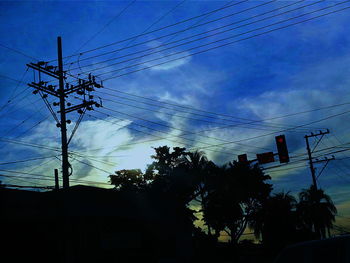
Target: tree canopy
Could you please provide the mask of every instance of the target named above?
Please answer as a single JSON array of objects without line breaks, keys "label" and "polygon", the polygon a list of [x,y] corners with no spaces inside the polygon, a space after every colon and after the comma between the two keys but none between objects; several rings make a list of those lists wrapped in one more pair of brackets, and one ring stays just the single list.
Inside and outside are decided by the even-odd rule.
[{"label": "tree canopy", "polygon": [[190,208],[194,203],[199,204],[207,234],[217,239],[222,231],[226,232],[233,244],[237,243],[247,227],[253,229],[257,238],[261,238],[264,243],[272,246],[277,245],[289,244],[298,239],[298,233],[310,233],[319,238],[324,238],[333,226],[336,210],[331,198],[320,189],[316,189],[312,186],[299,194],[299,202],[289,193],[278,193],[272,194],[273,187],[269,182],[270,176],[265,174],[258,164],[252,165],[248,162],[239,162],[233,161],[221,166],[207,159],[203,152],[198,151],[192,152],[186,150],[186,148],[162,146],[154,149],[156,153],[151,156],[153,160],[144,173],[140,169],[120,170],[109,176],[111,184],[115,186],[115,190],[141,192],[143,191],[173,203],[178,214],[191,224],[193,233],[199,232],[193,225],[195,218],[195,211]]}]

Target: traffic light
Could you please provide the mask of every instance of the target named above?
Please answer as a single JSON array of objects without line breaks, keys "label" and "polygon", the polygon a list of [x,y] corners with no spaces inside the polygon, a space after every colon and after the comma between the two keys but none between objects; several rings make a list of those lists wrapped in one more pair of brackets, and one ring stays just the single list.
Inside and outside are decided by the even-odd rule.
[{"label": "traffic light", "polygon": [[274,160],[274,156],[273,152],[266,152],[264,153],[255,155],[257,156],[257,159],[259,164],[263,164],[270,163],[276,161]]},{"label": "traffic light", "polygon": [[279,158],[280,163],[285,163],[289,162],[289,156],[286,142],[285,135],[280,135],[275,137],[277,147]]}]

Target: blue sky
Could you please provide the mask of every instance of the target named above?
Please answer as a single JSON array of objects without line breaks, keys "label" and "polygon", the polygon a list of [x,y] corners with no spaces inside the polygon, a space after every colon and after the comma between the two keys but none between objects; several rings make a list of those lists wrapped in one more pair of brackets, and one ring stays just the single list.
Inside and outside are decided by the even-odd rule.
[{"label": "blue sky", "polygon": [[[291,157],[291,164],[268,170],[276,191],[285,190],[295,193],[309,186],[311,179],[307,164],[304,135],[327,127],[330,131],[318,145],[317,150],[330,149],[316,153],[321,159],[325,154],[345,149],[349,141],[349,104],[282,118],[276,117],[350,102],[350,50],[349,9],[308,21],[303,20],[350,6],[350,2],[338,1],[149,1],[0,1],[1,18],[0,64],[1,86],[0,106],[5,106],[0,113],[2,124],[0,131],[1,138],[55,147],[59,147],[59,131],[43,102],[25,85],[33,80],[33,72],[29,70],[19,85],[9,78],[20,80],[25,72],[27,63],[36,61],[30,57],[46,61],[56,58],[56,36],[62,36],[64,56],[79,53],[83,54],[65,60],[65,68],[74,76],[84,71],[99,75],[107,89],[95,93],[103,99],[104,107],[85,116],[69,148],[84,154],[71,160],[74,171],[72,178],[105,182],[109,172],[125,168],[145,168],[155,147],[160,145],[179,146],[204,150],[209,158],[220,164],[236,158],[236,154],[248,153],[249,159],[254,159],[257,152],[276,151],[274,136],[285,133]],[[33,158],[46,158],[17,164],[0,165],[2,170],[23,171],[51,176],[53,168],[60,168],[57,152],[1,141],[0,157],[2,163]],[[348,151],[333,153],[336,159],[328,164],[319,179],[319,183],[334,199],[341,215],[350,217],[350,161]],[[4,182],[16,184],[52,184],[51,182],[7,177]],[[223,9],[152,33],[146,33],[220,8]],[[140,37],[91,52],[86,51],[138,35],[145,34]],[[70,131],[79,115],[70,113]],[[146,67],[151,68],[119,77],[115,76]],[[182,45],[178,45],[214,33],[218,34]],[[99,56],[103,53],[123,48],[121,51]],[[277,28],[297,22],[301,23],[282,29]],[[149,53],[146,49],[160,52],[137,58]],[[276,31],[257,36],[255,35],[272,29]],[[203,52],[207,49],[224,44],[224,46]],[[240,144],[222,144],[240,140]],[[155,39],[173,32],[172,36]],[[216,127],[238,124],[230,128]],[[241,124],[254,120],[255,124]],[[317,142],[310,139],[312,147]],[[317,165],[317,173],[323,168]],[[6,176],[14,174],[2,171]],[[130,67],[124,70],[115,71],[124,67]],[[184,107],[173,107],[175,103]],[[305,125],[296,129],[291,127]],[[207,146],[221,144],[217,147]]]}]

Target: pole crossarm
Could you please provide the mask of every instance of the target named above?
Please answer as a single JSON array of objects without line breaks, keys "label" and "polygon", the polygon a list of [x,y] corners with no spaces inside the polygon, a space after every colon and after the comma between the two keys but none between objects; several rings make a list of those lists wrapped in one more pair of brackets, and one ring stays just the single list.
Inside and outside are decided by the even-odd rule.
[{"label": "pole crossarm", "polygon": [[[57,70],[57,66],[52,66],[48,65],[48,62],[40,61],[37,63],[32,63],[26,64],[28,67],[38,71],[46,74],[57,79],[59,79],[59,73]],[[67,77],[63,76],[64,79],[67,79],[65,78]]]},{"label": "pole crossarm", "polygon": [[[42,82],[36,83],[33,82],[31,83],[26,84],[31,87],[49,94],[55,96],[55,97],[59,97],[60,96],[59,93],[52,88],[50,87],[54,87],[52,85],[46,86],[42,86],[47,82],[40,81]],[[34,94],[36,94],[35,92],[34,90]]]},{"label": "pole crossarm", "polygon": [[[95,105],[96,102],[94,101],[84,101],[83,103],[73,106],[69,108],[67,108],[65,109],[65,113],[67,113],[77,110],[84,108],[86,108],[88,110],[92,110],[92,105]],[[60,113],[60,111],[57,112]]]}]

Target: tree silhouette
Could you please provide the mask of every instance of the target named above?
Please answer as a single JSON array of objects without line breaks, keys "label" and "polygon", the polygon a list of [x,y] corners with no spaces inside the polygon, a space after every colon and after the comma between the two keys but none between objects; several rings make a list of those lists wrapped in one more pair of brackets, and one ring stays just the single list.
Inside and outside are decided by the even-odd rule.
[{"label": "tree silhouette", "polygon": [[288,193],[282,193],[284,192],[275,194],[267,199],[252,215],[249,222],[249,225],[254,231],[256,238],[262,238],[263,243],[269,247],[280,249],[285,246],[294,242],[296,234],[297,225],[296,208],[297,202],[295,198]]},{"label": "tree silhouette", "polygon": [[272,185],[265,182],[271,178],[263,172],[257,164],[253,166],[248,163],[238,162],[232,162],[220,167],[207,159],[204,153],[199,151],[189,152],[185,148],[162,146],[155,149],[155,153],[152,157],[154,161],[149,165],[144,174],[140,169],[121,170],[110,176],[110,181],[117,190],[125,190],[137,192],[144,191],[156,198],[164,200],[173,206],[179,218],[185,218],[184,222],[194,231],[193,223],[195,219],[194,212],[191,208],[191,204],[195,200],[200,203],[204,222],[208,227],[208,234],[218,239],[221,231],[225,231],[230,237],[232,243],[236,245],[247,226],[254,229],[255,236],[262,239],[263,243],[273,248],[280,248],[295,241],[309,239],[312,233],[318,238],[325,238],[328,230],[328,235],[335,219],[336,209],[330,197],[321,190],[312,186],[299,194],[299,203],[288,193],[280,193],[270,196]]},{"label": "tree silhouette", "polygon": [[327,234],[330,236],[330,230],[333,226],[333,222],[335,221],[335,217],[337,210],[330,197],[321,189],[317,189],[312,185],[307,189],[303,189],[299,194],[299,202],[297,208],[298,214],[301,222],[301,226],[314,233],[318,239],[322,238],[326,238]]},{"label": "tree silhouette", "polygon": [[139,169],[135,169],[127,170],[123,169],[115,172],[117,174],[111,175],[109,176],[110,180],[110,183],[116,187],[116,189],[121,190],[132,190],[137,191],[141,190],[145,188],[147,184],[147,181],[144,176],[141,170]]},{"label": "tree silhouette", "polygon": [[231,238],[231,242],[236,244],[243,233],[251,217],[269,195],[272,189],[270,184],[264,182],[271,178],[264,174],[260,168],[256,165],[252,166],[246,163],[231,162],[217,170],[215,176],[208,179],[208,194],[206,201],[204,212],[204,219],[208,224],[212,226],[217,236],[220,231],[225,231]]}]

